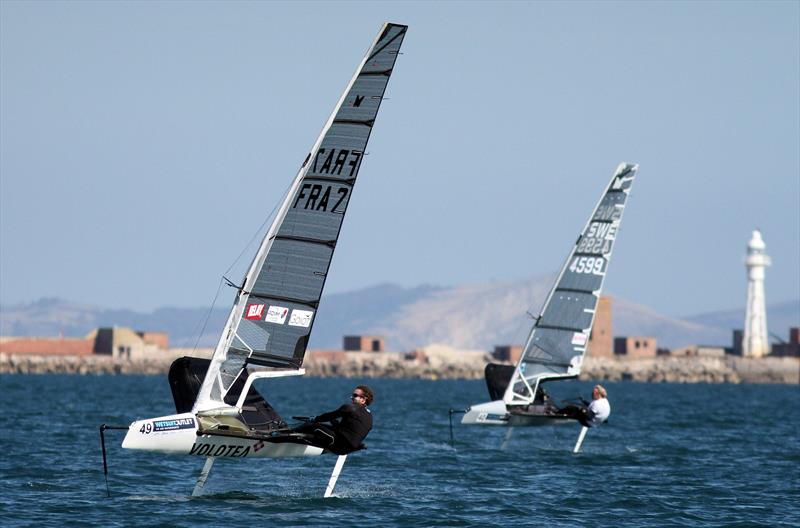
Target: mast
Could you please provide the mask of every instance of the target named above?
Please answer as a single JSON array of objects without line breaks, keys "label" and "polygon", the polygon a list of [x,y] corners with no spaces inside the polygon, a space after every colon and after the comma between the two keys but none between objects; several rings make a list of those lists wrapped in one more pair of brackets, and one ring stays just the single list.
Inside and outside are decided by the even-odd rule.
[{"label": "mast", "polygon": [[550,378],[572,378],[579,374],[594,319],[595,313],[622,216],[639,165],[622,163],[617,168],[588,221],[568,255],[533,327],[530,332],[503,399],[506,405],[524,405],[532,403],[540,380]]}]

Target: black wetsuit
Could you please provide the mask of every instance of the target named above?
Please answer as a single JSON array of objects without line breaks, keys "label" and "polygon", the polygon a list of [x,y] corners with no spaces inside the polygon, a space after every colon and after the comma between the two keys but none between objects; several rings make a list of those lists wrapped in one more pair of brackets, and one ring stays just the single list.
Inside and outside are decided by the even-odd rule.
[{"label": "black wetsuit", "polygon": [[[312,423],[305,424],[296,430],[306,432],[314,432],[324,440],[326,434],[332,436],[331,444],[324,446],[330,451],[336,454],[346,454],[359,448],[372,428],[372,417],[370,411],[364,406],[352,404],[345,404],[336,410],[317,416]],[[320,422],[330,422],[332,426],[321,425]]]}]

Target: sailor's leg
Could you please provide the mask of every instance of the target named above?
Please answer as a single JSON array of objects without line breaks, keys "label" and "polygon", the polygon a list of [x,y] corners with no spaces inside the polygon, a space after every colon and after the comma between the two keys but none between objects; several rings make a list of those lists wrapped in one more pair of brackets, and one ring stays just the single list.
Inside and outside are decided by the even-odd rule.
[{"label": "sailor's leg", "polygon": [[514,427],[509,425],[508,430],[502,443],[500,449],[501,451],[505,451],[507,447],[509,441],[513,433]]},{"label": "sailor's leg", "polygon": [[590,416],[588,408],[584,406],[569,405],[561,409],[560,408],[560,413],[567,416],[580,422],[583,426],[588,427],[590,426],[589,422]]},{"label": "sailor's leg", "polygon": [[213,457],[207,457],[198,479],[195,487],[192,493],[193,497],[199,496],[202,490],[207,479],[214,462],[215,458]]},{"label": "sailor's leg", "polygon": [[331,496],[342,469],[348,455],[339,455],[336,462],[335,466],[328,483],[324,496],[325,499]]},{"label": "sailor's leg", "polygon": [[587,431],[588,431],[588,427],[584,425],[581,429],[578,439],[574,448],[573,453],[578,453],[579,451]]}]

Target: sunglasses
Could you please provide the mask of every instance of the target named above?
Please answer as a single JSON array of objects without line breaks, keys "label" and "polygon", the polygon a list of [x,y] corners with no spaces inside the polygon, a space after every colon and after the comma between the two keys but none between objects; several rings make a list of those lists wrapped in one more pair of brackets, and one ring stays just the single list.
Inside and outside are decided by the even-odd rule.
[{"label": "sunglasses", "polygon": [[365,398],[365,395],[361,394],[354,393],[350,396],[353,398]]}]

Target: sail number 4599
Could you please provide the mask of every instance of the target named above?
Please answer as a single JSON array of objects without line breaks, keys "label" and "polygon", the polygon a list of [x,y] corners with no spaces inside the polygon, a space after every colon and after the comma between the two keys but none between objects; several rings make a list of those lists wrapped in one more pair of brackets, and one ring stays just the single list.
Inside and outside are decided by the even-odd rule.
[{"label": "sail number 4599", "polygon": [[602,275],[603,271],[604,257],[575,257],[569,267],[569,271],[576,273],[580,273]]}]

